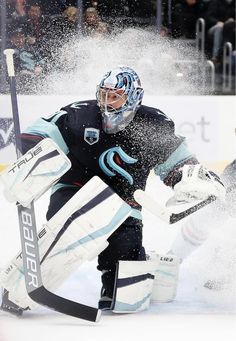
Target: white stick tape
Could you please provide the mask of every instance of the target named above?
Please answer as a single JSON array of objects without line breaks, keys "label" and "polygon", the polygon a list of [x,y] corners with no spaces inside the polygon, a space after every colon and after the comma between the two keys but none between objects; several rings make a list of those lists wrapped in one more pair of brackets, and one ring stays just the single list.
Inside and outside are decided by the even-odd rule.
[{"label": "white stick tape", "polygon": [[8,75],[9,77],[13,77],[15,76],[14,65],[13,54],[14,56],[14,49],[6,49],[5,48],[4,53],[6,56],[6,60]]}]

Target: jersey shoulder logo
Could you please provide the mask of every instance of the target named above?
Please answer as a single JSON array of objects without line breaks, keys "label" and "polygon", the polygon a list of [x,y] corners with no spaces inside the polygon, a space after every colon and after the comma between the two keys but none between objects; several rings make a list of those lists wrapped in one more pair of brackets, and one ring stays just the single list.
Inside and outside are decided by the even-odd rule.
[{"label": "jersey shoulder logo", "polygon": [[84,140],[90,145],[92,145],[98,142],[99,140],[100,130],[95,128],[85,128],[84,135]]}]

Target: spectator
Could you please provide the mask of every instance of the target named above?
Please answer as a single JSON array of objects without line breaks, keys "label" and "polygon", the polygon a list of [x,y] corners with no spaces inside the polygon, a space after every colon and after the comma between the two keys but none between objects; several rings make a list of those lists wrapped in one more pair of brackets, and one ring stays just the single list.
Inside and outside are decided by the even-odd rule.
[{"label": "spectator", "polygon": [[77,33],[78,17],[79,12],[78,8],[73,6],[70,6],[66,8],[62,15],[64,19],[64,21],[62,27],[62,34],[67,36],[74,35]]},{"label": "spectator", "polygon": [[25,17],[26,13],[26,0],[7,0],[6,3],[7,14],[7,18],[12,19],[21,17]]},{"label": "spectator", "polygon": [[203,12],[203,4],[201,0],[178,0],[174,2],[172,16],[172,37],[176,38],[183,37],[189,39],[194,39],[196,32],[196,23],[198,18],[202,16]]},{"label": "spectator", "polygon": [[78,16],[79,12],[78,8],[73,6],[69,6],[63,11],[62,16],[58,17],[54,23],[54,31],[56,31],[57,38],[65,40],[65,39],[69,40],[68,39],[73,36],[77,33],[78,20]]},{"label": "spectator", "polygon": [[73,6],[69,6],[63,11],[62,16],[54,18],[52,18],[50,25],[49,23],[50,28],[48,33],[50,38],[50,41],[55,48],[55,46],[57,47],[61,46],[68,41],[74,36],[76,35],[78,26],[78,8]]},{"label": "spectator", "polygon": [[211,56],[212,62],[219,63],[222,55],[223,39],[223,32],[225,29],[227,33],[227,27],[235,26],[235,0],[212,0],[209,4],[207,12],[205,18],[208,31],[207,32],[207,36],[208,42],[212,47]]},{"label": "spectator", "polygon": [[10,37],[8,47],[14,49],[15,53],[15,57],[14,60],[16,75],[19,81],[18,84],[18,89],[20,92],[27,93],[32,92],[34,88],[34,83],[38,77],[42,75],[43,72],[44,62],[43,58],[40,55],[38,51],[34,49],[32,45],[27,44],[27,40],[26,36],[22,27],[18,27],[17,29],[10,31]]},{"label": "spectator", "polygon": [[41,8],[38,3],[33,3],[27,7],[27,15],[25,23],[25,31],[27,38],[29,44],[33,45],[35,50],[37,49],[41,55],[45,58],[50,58],[50,54],[51,44],[49,40],[49,25],[50,21],[45,18],[42,14],[42,12]]},{"label": "spectator", "polygon": [[98,4],[98,1],[94,0],[91,0],[91,6],[95,8],[97,8]]},{"label": "spectator", "polygon": [[97,10],[93,7],[90,7],[85,10],[84,19],[84,26],[83,31],[84,35],[90,36],[94,36],[108,33],[108,28],[106,24],[102,22],[99,15],[98,14]]},{"label": "spectator", "polygon": [[236,38],[235,31],[236,26],[235,19],[231,18],[225,22],[223,29],[223,44],[227,42],[230,42],[232,45],[233,50],[235,50],[235,42]]},{"label": "spectator", "polygon": [[27,12],[27,21],[26,25],[27,33],[31,36],[37,38],[35,39],[40,39],[44,32],[44,23],[45,19],[42,14],[41,7],[36,3],[29,6]]},{"label": "spectator", "polygon": [[15,10],[17,14],[17,16],[24,17],[26,14],[26,0],[16,0],[15,3]]},{"label": "spectator", "polygon": [[97,37],[103,37],[107,35],[109,33],[108,26],[105,22],[99,22],[96,30],[94,33],[94,36]]},{"label": "spectator", "polygon": [[65,64],[67,64],[67,71],[72,70],[75,66],[75,61],[69,61],[64,60],[68,58],[68,54],[60,52],[65,51],[67,44],[77,35],[78,31],[78,20],[79,8],[72,6],[70,6],[64,10],[61,16],[56,16],[50,17],[50,23],[48,20],[47,27],[47,42],[48,46],[46,60],[47,58],[47,71],[56,70],[59,72],[61,71],[65,71]]}]

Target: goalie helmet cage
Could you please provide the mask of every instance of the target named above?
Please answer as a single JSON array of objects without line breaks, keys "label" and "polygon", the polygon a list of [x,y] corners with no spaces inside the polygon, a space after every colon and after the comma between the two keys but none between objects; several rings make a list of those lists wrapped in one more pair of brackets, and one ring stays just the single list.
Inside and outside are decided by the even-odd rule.
[{"label": "goalie helmet cage", "polygon": [[[37,237],[37,232],[35,214],[34,203],[32,202],[29,207],[25,207],[19,204],[17,206],[19,225],[21,239],[22,255],[26,289],[28,294],[31,299],[39,304],[64,314],[93,322],[99,321],[101,313],[99,309],[72,301],[57,295],[47,290],[44,286],[42,280],[40,261],[39,249]],[[14,61],[13,57],[14,53],[13,49],[8,49],[4,51],[6,58],[7,69],[10,85],[10,90],[15,139],[16,153],[18,159],[22,154],[22,146],[20,136],[20,126],[16,87],[16,82],[14,68]]]}]

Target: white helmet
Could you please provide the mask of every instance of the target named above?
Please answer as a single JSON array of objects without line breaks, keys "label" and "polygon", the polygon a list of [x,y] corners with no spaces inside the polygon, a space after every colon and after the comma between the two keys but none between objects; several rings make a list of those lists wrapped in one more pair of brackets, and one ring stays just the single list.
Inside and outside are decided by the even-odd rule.
[{"label": "white helmet", "polygon": [[96,98],[101,111],[103,123],[103,128],[106,133],[114,134],[123,129],[131,122],[141,104],[143,95],[143,91],[140,80],[136,72],[132,69],[125,66],[120,66],[106,73],[97,87]]}]

